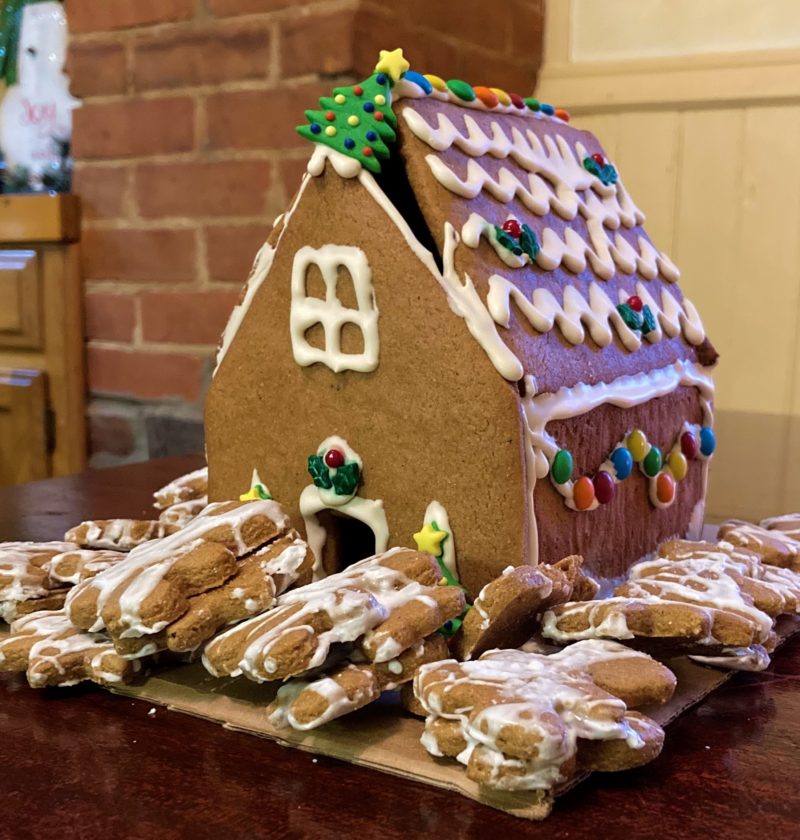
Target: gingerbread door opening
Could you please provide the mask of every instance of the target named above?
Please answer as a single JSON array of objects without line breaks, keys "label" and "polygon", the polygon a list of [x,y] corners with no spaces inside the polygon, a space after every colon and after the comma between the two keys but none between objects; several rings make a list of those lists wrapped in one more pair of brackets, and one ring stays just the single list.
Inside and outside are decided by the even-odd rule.
[{"label": "gingerbread door opening", "polygon": [[317,515],[319,525],[326,531],[326,538],[322,553],[322,565],[326,574],[331,574],[342,570],[351,565],[376,553],[376,545],[375,534],[367,524],[344,514],[331,510],[322,510]]}]

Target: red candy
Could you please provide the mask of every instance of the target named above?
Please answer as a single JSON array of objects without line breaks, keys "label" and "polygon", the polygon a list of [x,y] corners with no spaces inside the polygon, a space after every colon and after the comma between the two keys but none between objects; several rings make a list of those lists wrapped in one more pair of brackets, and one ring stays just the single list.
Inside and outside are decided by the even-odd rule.
[{"label": "red candy", "polygon": [[335,120],[335,115],[333,111],[326,111],[325,116],[326,120],[331,121]]},{"label": "red candy", "polygon": [[353,87],[353,93],[357,96],[361,96],[363,93],[363,87],[359,85],[357,85]]},{"label": "red candy", "polygon": [[656,495],[658,500],[663,504],[668,504],[672,502],[675,494],[675,482],[673,476],[663,471],[658,477],[656,481]]},{"label": "red candy", "polygon": [[643,302],[639,296],[634,295],[628,298],[628,304],[632,310],[637,312],[641,312],[643,308]]},{"label": "red candy", "polygon": [[508,219],[503,223],[502,228],[504,231],[513,237],[518,239],[522,232],[520,223],[515,219]]},{"label": "red candy", "polygon": [[362,149],[362,153],[365,157],[369,157],[373,155],[373,150],[369,147],[363,147]]},{"label": "red candy", "polygon": [[509,92],[508,95],[512,103],[516,108],[521,109],[525,109],[525,104],[523,100],[519,95],[515,93]]},{"label": "red candy", "polygon": [[594,161],[599,165],[597,166],[603,166],[605,162],[603,155],[599,153],[596,153],[591,156]]},{"label": "red candy", "polygon": [[595,491],[592,479],[587,476],[582,476],[573,484],[573,500],[578,511],[585,511],[591,506],[595,496]]},{"label": "red candy", "polygon": [[689,460],[694,460],[698,457],[699,448],[697,439],[693,432],[687,430],[681,435],[680,440],[681,450],[684,456]]},{"label": "red candy", "polygon": [[332,448],[327,451],[324,456],[324,463],[330,468],[339,468],[344,464],[345,460],[344,453],[338,449]]},{"label": "red candy", "polygon": [[601,470],[595,476],[593,481],[594,493],[599,503],[604,505],[610,502],[614,496],[615,488],[615,483],[613,478],[607,471]]},{"label": "red candy", "polygon": [[373,115],[375,120],[379,121],[383,121],[384,120],[384,116],[383,112],[379,111],[375,111]]}]

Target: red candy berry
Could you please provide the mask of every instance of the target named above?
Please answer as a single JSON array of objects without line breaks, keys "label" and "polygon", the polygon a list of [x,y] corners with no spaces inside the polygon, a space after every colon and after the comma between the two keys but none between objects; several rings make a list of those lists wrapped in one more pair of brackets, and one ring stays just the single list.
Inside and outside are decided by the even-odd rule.
[{"label": "red candy berry", "polygon": [[507,219],[502,225],[502,229],[511,236],[517,239],[520,237],[522,231],[520,223],[515,219]]},{"label": "red candy berry", "polygon": [[369,157],[373,155],[373,150],[369,147],[363,147],[362,149],[362,153],[365,157]]},{"label": "red candy berry", "polygon": [[384,114],[380,111],[375,111],[373,115],[375,120],[379,121],[383,121],[384,119]]},{"label": "red candy berry", "polygon": [[333,111],[326,111],[325,116],[326,120],[331,121],[335,120],[335,115]]},{"label": "red candy berry", "polygon": [[327,450],[324,456],[324,463],[330,468],[339,468],[344,464],[345,460],[344,454],[341,450],[334,448]]},{"label": "red candy berry", "polygon": [[606,504],[611,501],[614,495],[615,487],[615,483],[613,478],[607,471],[601,470],[594,477],[593,482],[595,495],[599,504]]},{"label": "red candy berry", "polygon": [[684,456],[689,460],[695,460],[698,455],[699,448],[697,439],[693,432],[687,430],[681,435],[680,440],[681,450]]},{"label": "red candy berry", "polygon": [[363,93],[363,87],[359,85],[357,85],[353,87],[353,93],[357,96],[361,96]]},{"label": "red candy berry", "polygon": [[643,302],[639,296],[634,295],[629,297],[628,304],[632,310],[637,312],[641,312],[643,308]]},{"label": "red candy berry", "polygon": [[603,166],[605,162],[603,155],[599,153],[594,153],[591,157],[599,166]]}]

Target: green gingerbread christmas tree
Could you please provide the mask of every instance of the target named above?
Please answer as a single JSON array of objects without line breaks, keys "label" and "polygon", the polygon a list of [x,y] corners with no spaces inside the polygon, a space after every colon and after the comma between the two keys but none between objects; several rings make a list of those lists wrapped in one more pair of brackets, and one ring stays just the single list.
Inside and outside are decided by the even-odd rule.
[{"label": "green gingerbread christmas tree", "polygon": [[387,144],[395,141],[396,118],[391,108],[391,88],[410,66],[403,57],[401,49],[380,52],[380,58],[373,75],[359,84],[349,87],[339,87],[334,89],[332,97],[321,97],[319,110],[311,110],[304,112],[310,124],[297,127],[299,135],[317,143],[322,143],[339,152],[358,161],[373,173],[381,172],[380,159],[386,159],[389,155]]}]

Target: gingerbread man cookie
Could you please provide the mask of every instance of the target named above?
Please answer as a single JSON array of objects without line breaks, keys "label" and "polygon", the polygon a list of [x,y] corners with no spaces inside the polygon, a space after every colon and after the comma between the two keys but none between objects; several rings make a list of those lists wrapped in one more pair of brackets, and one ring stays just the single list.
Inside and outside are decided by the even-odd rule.
[{"label": "gingerbread man cookie", "polygon": [[154,494],[154,507],[163,510],[177,504],[206,497],[208,493],[208,468],[204,467],[177,478],[158,490]]}]

